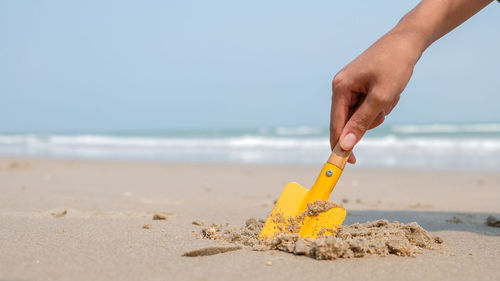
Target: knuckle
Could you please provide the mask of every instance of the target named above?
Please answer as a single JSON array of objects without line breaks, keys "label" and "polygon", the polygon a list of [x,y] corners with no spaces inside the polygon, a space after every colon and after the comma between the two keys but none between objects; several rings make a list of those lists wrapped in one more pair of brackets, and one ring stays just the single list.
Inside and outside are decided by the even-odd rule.
[{"label": "knuckle", "polygon": [[392,111],[393,110],[393,106],[391,105],[387,107],[383,110],[383,112],[384,116],[388,116]]},{"label": "knuckle", "polygon": [[385,94],[382,92],[373,92],[372,94],[372,98],[373,102],[377,104],[377,105],[381,105],[385,107],[385,105],[392,103],[391,98],[389,95]]},{"label": "knuckle", "polygon": [[344,71],[341,70],[341,71],[336,74],[332,81],[332,88],[334,89],[344,87],[342,86],[346,85],[347,78]]},{"label": "knuckle", "polygon": [[385,121],[385,117],[386,115],[384,111],[378,114],[376,118],[372,123],[375,123],[376,125],[377,126],[381,124]]}]

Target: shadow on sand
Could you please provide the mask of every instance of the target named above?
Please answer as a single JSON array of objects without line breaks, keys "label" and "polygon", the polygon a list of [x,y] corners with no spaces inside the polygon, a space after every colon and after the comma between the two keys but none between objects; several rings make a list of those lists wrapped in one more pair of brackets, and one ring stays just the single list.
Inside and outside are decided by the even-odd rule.
[{"label": "shadow on sand", "polygon": [[484,235],[493,236],[500,236],[500,228],[487,226],[485,223],[488,216],[492,215],[500,219],[500,214],[496,213],[467,213],[451,212],[425,211],[389,210],[385,211],[381,210],[349,210],[346,218],[343,224],[352,224],[356,222],[361,223],[381,219],[385,219],[391,222],[396,220],[403,223],[418,222],[424,228],[429,231],[447,231],[445,230],[473,232]]}]

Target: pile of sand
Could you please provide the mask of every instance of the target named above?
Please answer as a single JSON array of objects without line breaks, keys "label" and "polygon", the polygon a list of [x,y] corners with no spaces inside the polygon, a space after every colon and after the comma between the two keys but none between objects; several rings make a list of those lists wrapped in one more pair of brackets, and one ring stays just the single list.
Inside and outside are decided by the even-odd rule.
[{"label": "pile of sand", "polygon": [[[238,229],[214,224],[201,230],[202,238],[220,240],[248,247],[258,251],[273,250],[278,250],[299,255],[303,255],[317,259],[330,259],[360,257],[371,255],[386,256],[391,254],[401,256],[413,256],[421,252],[425,249],[433,249],[444,241],[439,237],[433,237],[416,222],[404,224],[395,221],[391,223],[386,220],[368,222],[361,224],[357,223],[350,225],[342,226],[338,229],[337,236],[323,236],[316,239],[302,238],[296,233],[279,234],[272,239],[259,241],[258,236],[266,220],[251,218],[246,221],[245,226]],[[325,203],[316,202],[304,213],[317,214],[316,210],[325,210]]]}]

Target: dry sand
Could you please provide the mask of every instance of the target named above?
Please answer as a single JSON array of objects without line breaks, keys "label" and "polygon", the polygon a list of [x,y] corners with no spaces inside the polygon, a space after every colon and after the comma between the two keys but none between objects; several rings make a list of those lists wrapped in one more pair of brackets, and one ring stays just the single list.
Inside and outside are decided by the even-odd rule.
[{"label": "dry sand", "polygon": [[[280,251],[258,251],[215,240],[201,239],[199,233],[213,222],[235,227],[243,226],[248,217],[266,218],[286,182],[296,181],[307,187],[312,184],[320,167],[176,164],[28,159],[0,159],[0,280],[258,280],[320,280],[324,279],[361,280],[500,280],[500,228],[485,225],[487,216],[500,217],[500,173],[361,169],[348,165],[330,200],[343,203],[348,212],[345,224],[364,223],[381,219],[407,224],[415,221],[431,234],[443,238],[442,249],[426,250],[414,257],[389,255],[385,257],[370,255],[364,257],[321,261]],[[156,213],[165,218],[153,220]],[[181,256],[189,252],[197,257]]]}]

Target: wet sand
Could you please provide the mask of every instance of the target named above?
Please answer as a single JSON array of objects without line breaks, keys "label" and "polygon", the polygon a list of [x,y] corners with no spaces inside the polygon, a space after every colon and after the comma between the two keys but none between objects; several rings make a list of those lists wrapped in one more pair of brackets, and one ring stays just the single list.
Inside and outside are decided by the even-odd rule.
[{"label": "wet sand", "polygon": [[330,200],[343,204],[348,212],[345,224],[383,219],[405,223],[416,221],[433,235],[443,237],[443,249],[425,251],[415,257],[379,256],[322,261],[277,251],[254,251],[245,248],[230,250],[211,248],[217,254],[186,257],[184,253],[210,247],[234,247],[232,244],[199,238],[201,229],[212,223],[241,227],[249,217],[265,218],[287,182],[296,181],[307,187],[312,184],[321,167],[182,164],[128,162],[2,158],[0,165],[0,280],[212,280],[316,280],[336,278],[346,280],[499,280],[500,228],[487,226],[485,222],[489,214],[500,218],[500,174],[491,172],[423,171],[387,169],[365,169],[348,165]]}]

